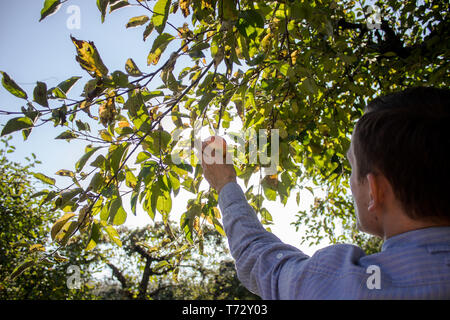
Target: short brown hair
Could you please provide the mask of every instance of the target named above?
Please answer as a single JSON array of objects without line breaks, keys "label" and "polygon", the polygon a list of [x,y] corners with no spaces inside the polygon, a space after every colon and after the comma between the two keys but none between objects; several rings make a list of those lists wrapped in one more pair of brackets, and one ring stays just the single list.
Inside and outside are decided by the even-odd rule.
[{"label": "short brown hair", "polygon": [[450,149],[450,136],[448,127],[450,123],[450,90],[427,87],[418,87],[377,98],[367,105],[365,114],[360,118],[355,127],[352,142],[354,155],[358,170],[357,175],[360,182],[369,173],[382,173],[392,185],[395,195],[402,205],[406,213],[411,219],[439,219],[450,220],[450,197],[448,193],[448,184],[450,180],[450,160],[448,156]]}]

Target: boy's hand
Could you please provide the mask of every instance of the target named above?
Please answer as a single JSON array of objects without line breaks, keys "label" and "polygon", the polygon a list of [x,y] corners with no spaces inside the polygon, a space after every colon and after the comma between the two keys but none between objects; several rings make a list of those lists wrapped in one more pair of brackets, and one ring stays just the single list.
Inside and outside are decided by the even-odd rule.
[{"label": "boy's hand", "polygon": [[[202,161],[201,163],[204,176],[209,183],[217,192],[219,194],[221,189],[229,182],[236,182],[236,172],[232,163],[230,164],[225,163],[226,161],[226,144],[225,140],[217,136],[212,136],[202,143]],[[221,156],[222,161],[215,161]],[[217,158],[216,157],[216,152],[218,153]]]}]

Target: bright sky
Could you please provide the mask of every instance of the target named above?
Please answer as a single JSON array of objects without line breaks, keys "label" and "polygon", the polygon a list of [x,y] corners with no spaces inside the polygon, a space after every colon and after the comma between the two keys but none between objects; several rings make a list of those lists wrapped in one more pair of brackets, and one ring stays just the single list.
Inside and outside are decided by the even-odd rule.
[{"label": "bright sky", "polygon": [[[131,57],[143,72],[152,72],[156,67],[147,67],[146,59],[156,32],[149,37],[146,42],[142,41],[143,27],[126,29],[125,25],[131,17],[146,14],[143,9],[137,7],[120,9],[106,16],[105,24],[101,24],[100,15],[94,0],[70,0],[62,6],[59,12],[38,23],[44,0],[0,1],[0,41],[2,49],[0,51],[0,70],[7,73],[31,96],[37,80],[46,82],[48,89],[73,76],[83,77],[71,91],[70,97],[78,99],[78,93],[82,91],[82,86],[90,77],[75,60],[75,48],[70,39],[71,34],[77,39],[93,41],[100,53],[103,61],[110,71],[123,70],[126,60]],[[55,172],[61,169],[73,170],[75,163],[83,154],[86,142],[73,140],[69,143],[63,140],[53,140],[57,135],[66,130],[65,127],[54,128],[51,123],[33,130],[28,140],[24,142],[21,133],[15,133],[11,142],[17,150],[10,155],[10,159],[25,164],[25,157],[35,154],[42,163],[36,170],[56,179],[58,186],[63,187],[69,182],[67,178],[55,176]],[[272,231],[283,241],[299,248],[308,254],[313,254],[317,249],[328,245],[327,241],[316,247],[300,246],[301,233],[297,233],[291,223],[296,221],[296,213],[309,207],[313,200],[308,191],[301,193],[300,208],[296,204],[294,190],[286,206],[275,202],[266,202],[265,206],[271,213],[274,219],[275,225],[271,226]],[[23,100],[16,98],[0,86],[0,110],[17,111],[24,105]],[[187,192],[181,192],[173,202],[172,214],[173,220],[178,222],[181,215],[186,209],[187,200],[195,196]],[[70,15],[66,11],[70,5],[77,5],[81,10],[81,29],[71,29],[66,26]],[[141,226],[152,221],[142,210],[135,218],[128,210],[127,226]],[[182,26],[184,20],[169,16],[169,21],[178,26]],[[0,130],[10,117],[0,114]],[[170,45],[165,54],[171,54]],[[241,185],[245,190],[242,180]]]}]

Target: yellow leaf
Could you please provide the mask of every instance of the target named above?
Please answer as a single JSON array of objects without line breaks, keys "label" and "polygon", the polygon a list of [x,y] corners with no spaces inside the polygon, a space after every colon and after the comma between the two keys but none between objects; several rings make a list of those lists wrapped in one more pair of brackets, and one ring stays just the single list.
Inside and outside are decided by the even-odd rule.
[{"label": "yellow leaf", "polygon": [[212,5],[210,0],[202,0],[201,2],[201,6],[202,10],[206,8],[207,9],[213,9]]},{"label": "yellow leaf", "polygon": [[113,139],[109,133],[108,134],[107,130],[100,130],[99,133],[101,138],[106,141],[112,142],[113,140]]},{"label": "yellow leaf", "polygon": [[134,17],[130,19],[126,26],[126,28],[134,27],[142,25],[149,21],[150,19],[149,17],[145,15],[141,15],[141,16]]},{"label": "yellow leaf", "polygon": [[168,45],[175,37],[172,35],[167,33],[163,33],[158,36],[153,43],[152,48],[148,56],[147,61],[148,66],[152,64],[156,65],[159,61],[161,57],[162,54]]},{"label": "yellow leaf", "polygon": [[118,121],[118,126],[119,128],[130,127],[130,123],[129,125],[128,121],[120,121],[119,123]]},{"label": "yellow leaf", "polygon": [[53,256],[54,259],[58,262],[65,262],[69,260],[67,257],[60,255],[57,251]]},{"label": "yellow leaf", "polygon": [[75,213],[67,213],[56,221],[52,227],[51,232],[52,241],[53,240],[55,240],[56,236],[61,230],[62,228],[66,223],[68,221],[74,216],[75,216]]},{"label": "yellow leaf", "polygon": [[179,2],[179,6],[182,12],[184,17],[186,18],[190,13],[189,7],[190,5],[191,0],[180,0]]},{"label": "yellow leaf", "polygon": [[129,58],[126,63],[125,68],[128,74],[132,76],[141,76],[142,74],[142,73],[137,66],[134,61],[130,58]]},{"label": "yellow leaf", "polygon": [[101,123],[106,127],[113,122],[117,112],[113,98],[108,98],[107,101],[102,104],[99,108],[99,115]]},{"label": "yellow leaf", "polygon": [[43,245],[39,244],[33,244],[35,245],[31,245],[29,248],[29,251],[33,252],[38,251],[45,251],[45,247],[44,249]]},{"label": "yellow leaf", "polygon": [[77,55],[76,59],[79,63],[81,67],[85,70],[93,77],[102,77],[107,76],[108,72],[107,67],[103,63],[97,50],[93,42],[89,42],[77,39],[71,36],[71,39],[75,46],[77,50]]},{"label": "yellow leaf", "polygon": [[200,234],[201,233],[200,224],[200,220],[198,216],[197,215],[194,219],[193,227],[196,232]]},{"label": "yellow leaf", "polygon": [[59,232],[55,237],[55,239],[58,243],[62,245],[66,245],[68,241],[79,225],[80,224],[76,221],[68,221],[68,222],[64,224],[64,225]]},{"label": "yellow leaf", "polygon": [[214,216],[216,219],[220,219],[221,217],[221,215],[219,209],[217,207],[213,207]]}]

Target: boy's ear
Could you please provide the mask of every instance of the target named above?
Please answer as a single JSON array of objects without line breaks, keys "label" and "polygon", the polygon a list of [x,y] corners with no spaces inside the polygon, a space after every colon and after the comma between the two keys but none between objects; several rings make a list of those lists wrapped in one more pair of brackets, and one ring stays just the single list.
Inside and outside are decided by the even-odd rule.
[{"label": "boy's ear", "polygon": [[372,173],[366,174],[369,196],[368,211],[371,212],[379,208],[383,200],[383,193],[381,181],[380,182],[379,177]]}]

